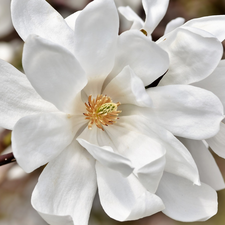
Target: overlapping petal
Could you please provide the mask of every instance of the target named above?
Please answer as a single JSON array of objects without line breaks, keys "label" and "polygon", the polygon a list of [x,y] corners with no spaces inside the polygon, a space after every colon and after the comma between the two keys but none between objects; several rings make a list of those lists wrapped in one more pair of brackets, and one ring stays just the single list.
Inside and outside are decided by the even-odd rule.
[{"label": "overlapping petal", "polygon": [[32,205],[49,224],[59,225],[63,224],[70,225],[76,224],[83,225],[87,225],[92,204],[97,189],[96,184],[95,161],[89,153],[79,145],[77,141],[75,141],[54,160],[48,164],[40,176],[32,195]]},{"label": "overlapping petal", "polygon": [[11,7],[12,19],[14,27],[22,39],[23,39],[25,42],[29,35],[34,34],[46,39],[63,46],[69,51],[74,52],[74,34],[73,32],[64,20],[62,16],[53,8],[50,5],[47,1],[43,0],[12,0]]},{"label": "overlapping petal", "polygon": [[75,30],[75,26],[77,18],[79,15],[81,11],[76,11],[76,12],[72,14],[65,18],[65,20],[69,27],[73,30]]},{"label": "overlapping petal", "polygon": [[105,94],[109,96],[113,99],[114,102],[119,102],[122,104],[133,104],[137,105],[141,107],[151,107],[152,103],[151,99],[147,93],[144,86],[143,81],[137,76],[136,75],[129,66],[126,66],[116,77],[111,80],[111,81],[106,87],[103,92],[103,94]]},{"label": "overlapping petal", "polygon": [[147,216],[149,216],[164,209],[164,205],[162,201],[159,197],[154,194],[152,194],[145,189],[134,175],[132,173],[129,177],[125,178],[119,173],[103,166],[97,162],[96,165],[97,181],[100,200],[102,206],[106,213],[112,218],[120,221],[133,220],[141,218]]},{"label": "overlapping petal", "polygon": [[130,160],[119,154],[113,151],[113,149],[111,146],[110,139],[107,134],[95,126],[90,131],[87,127],[81,134],[77,139],[80,144],[98,161],[105,166],[117,171],[124,175],[122,176],[127,176],[131,174],[133,171],[133,166],[130,161]]},{"label": "overlapping petal", "polygon": [[119,20],[117,10],[115,4],[113,0],[95,0],[86,6],[80,13],[76,20],[75,33],[75,54],[84,69],[90,78],[93,78],[99,76],[107,76],[113,67],[117,40],[119,24]]},{"label": "overlapping petal", "polygon": [[225,16],[223,15],[217,15],[215,16],[210,16],[193,19],[187,22],[182,26],[187,27],[192,27],[201,29],[206,31],[212,34],[222,42],[225,38],[225,31],[223,28],[225,20]]},{"label": "overlapping petal", "polygon": [[188,149],[191,153],[198,167],[200,175],[200,180],[204,183],[208,184],[209,185],[216,190],[220,190],[225,188],[225,184],[223,178],[214,158],[208,149],[204,144],[202,141],[191,140],[189,139],[179,138],[182,142]]},{"label": "overlapping petal", "polygon": [[83,89],[87,82],[87,79],[84,72],[79,63],[73,55],[68,51],[64,48],[49,41],[36,36],[30,36],[27,40],[24,47],[23,62],[24,69],[28,78],[35,89],[44,99],[51,102],[60,110],[67,113],[74,113],[74,108],[75,100],[78,93]]},{"label": "overlapping petal", "polygon": [[155,140],[150,136],[148,136],[133,127],[129,125],[130,120],[127,118],[120,118],[120,121],[112,126],[106,127],[105,130],[109,136],[113,146],[116,152],[118,152],[122,155],[131,160],[132,164],[135,168],[134,172],[139,179],[140,182],[144,185],[146,189],[152,193],[155,193],[161,178],[166,163],[165,156],[166,152],[163,145]]},{"label": "overlapping petal", "polygon": [[144,28],[147,32],[150,35],[157,26],[164,16],[167,10],[169,2],[169,0],[162,0],[164,1],[156,0],[142,0],[143,7],[146,15],[146,19],[145,21]]},{"label": "overlapping petal", "polygon": [[223,104],[225,110],[225,93],[224,89],[225,85],[225,75],[224,77],[225,69],[225,60],[221,60],[218,66],[209,76],[202,80],[198,82],[192,84],[192,85],[208,90],[212,92],[219,97],[220,100]]},{"label": "overlapping petal", "polygon": [[144,22],[132,9],[128,6],[124,7],[122,6],[118,8],[119,12],[129,21],[132,21],[133,23],[131,29],[140,29],[144,26]]},{"label": "overlapping petal", "polygon": [[43,112],[48,112],[59,111],[52,104],[44,100],[39,96],[31,85],[26,76],[9,64],[7,62],[0,60],[0,103],[1,107],[0,114],[0,126],[12,130],[15,124],[19,119],[23,117],[34,113]]},{"label": "overlapping petal", "polygon": [[114,77],[119,73],[120,73],[125,66],[129,65],[136,75],[140,77],[144,83],[145,87],[151,83],[159,77],[165,73],[169,66],[169,59],[167,53],[164,51],[141,32],[134,30],[129,31],[125,32],[120,35],[118,41],[116,58],[115,63],[113,70],[109,76],[108,81]]},{"label": "overlapping petal", "polygon": [[[136,128],[139,132],[145,133],[144,134],[162,145],[166,151],[165,155],[166,163],[165,165],[159,164],[164,162],[162,156],[157,160],[150,163],[157,163],[155,167],[159,167],[161,165],[161,173],[163,167],[165,171],[166,171],[185,178],[190,180],[195,184],[199,185],[200,183],[199,179],[199,175],[197,167],[191,155],[184,145],[168,131],[162,127],[156,124],[148,118],[140,114],[135,116],[134,115],[130,116],[126,116],[120,117],[120,123],[126,122],[129,126],[125,125],[130,129]],[[152,175],[154,175],[151,171],[146,178],[145,178],[147,183],[149,179],[156,184],[157,184],[155,179],[152,179]],[[142,169],[138,169],[138,173],[141,173]],[[154,172],[154,165],[152,169]],[[142,168],[146,170],[146,167]],[[150,157],[145,157],[149,159]],[[161,162],[157,161],[161,160]],[[159,150],[154,150],[157,151]],[[148,186],[151,187],[153,186]]]},{"label": "overlapping petal", "polygon": [[14,128],[12,135],[12,146],[15,157],[20,166],[27,172],[30,172],[39,167],[47,163],[59,155],[72,141],[77,131],[86,121],[82,118],[78,118],[68,117],[68,115],[63,113],[45,113],[41,114],[36,114],[24,117],[17,122]]},{"label": "overlapping petal", "polygon": [[166,34],[174,30],[182,25],[183,25],[183,24],[185,21],[185,19],[181,17],[178,17],[178,18],[171,20],[166,26],[164,34]]},{"label": "overlapping petal", "polygon": [[220,129],[218,133],[213,137],[206,140],[207,142],[215,153],[220,156],[220,157],[225,158],[225,137],[224,139],[225,135],[225,125],[222,121],[220,124]]},{"label": "overlapping petal", "polygon": [[186,29],[180,28],[174,31],[163,37],[157,42],[169,55],[170,61],[170,65],[169,69],[167,73],[160,82],[160,85],[177,84],[189,84],[203,79],[210,75],[214,71],[218,64],[221,59],[223,53],[223,49],[221,44],[219,40],[210,34],[202,30],[190,28]]},{"label": "overlapping petal", "polygon": [[162,199],[166,209],[162,211],[168,216],[173,219],[185,222],[204,221],[208,219],[217,213],[217,195],[216,191],[209,186],[203,183],[199,186],[194,185],[189,181],[183,178],[165,172],[160,183],[159,187],[157,191],[157,195]]},{"label": "overlapping petal", "polygon": [[210,92],[202,89],[187,85],[166,85],[168,86],[163,86],[147,89],[147,91],[151,98],[153,102],[154,108],[150,113],[157,123],[170,131],[175,135],[192,139],[200,140],[212,137],[219,131],[220,122],[223,118],[223,107],[217,96]]}]

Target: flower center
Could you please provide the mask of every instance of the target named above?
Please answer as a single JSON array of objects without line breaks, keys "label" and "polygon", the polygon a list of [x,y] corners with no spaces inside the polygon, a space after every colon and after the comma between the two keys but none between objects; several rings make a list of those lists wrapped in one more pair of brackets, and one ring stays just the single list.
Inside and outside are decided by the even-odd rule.
[{"label": "flower center", "polygon": [[96,99],[94,97],[93,100],[91,94],[88,98],[88,103],[85,103],[86,108],[87,112],[83,113],[86,117],[85,119],[90,120],[90,121],[87,128],[91,130],[94,123],[100,129],[104,130],[102,126],[103,125],[107,126],[110,125],[114,124],[118,118],[118,114],[122,112],[121,111],[117,111],[117,107],[121,104],[119,102],[117,103],[113,103],[110,97],[101,95],[98,95]]}]

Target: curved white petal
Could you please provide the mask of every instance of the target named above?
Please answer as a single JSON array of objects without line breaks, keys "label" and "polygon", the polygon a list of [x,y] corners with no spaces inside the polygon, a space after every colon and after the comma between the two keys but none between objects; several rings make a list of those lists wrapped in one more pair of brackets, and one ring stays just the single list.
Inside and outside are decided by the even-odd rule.
[{"label": "curved white petal", "polygon": [[193,19],[187,22],[182,26],[187,27],[192,27],[201,29],[206,31],[212,34],[222,42],[225,38],[225,31],[223,27],[225,22],[225,15],[218,15],[214,16],[210,16]]},{"label": "curved white petal", "polygon": [[149,163],[135,171],[135,173],[139,180],[146,189],[147,190],[151,193],[155,193],[158,187],[160,181],[163,174],[166,162],[166,157],[163,156]]},{"label": "curved white petal", "polygon": [[120,172],[123,176],[127,176],[131,174],[132,173],[134,168],[133,168],[131,163],[130,160],[117,153],[115,153],[109,143],[110,143],[110,139],[105,132],[101,130],[94,125],[91,131],[87,127],[81,134],[77,139],[78,142],[98,161],[103,165],[112,169]]},{"label": "curved white petal", "polygon": [[49,224],[60,225],[64,224],[69,225],[77,224],[82,225],[87,225],[92,204],[97,189],[96,185],[95,160],[75,141],[54,160],[48,164],[40,176],[32,195],[32,205]]},{"label": "curved white petal", "polygon": [[127,66],[114,78],[113,78],[103,91],[103,94],[110,96],[113,101],[115,102],[119,102],[122,104],[133,104],[137,105],[141,107],[151,107],[152,103],[151,99],[147,93],[145,89],[145,87],[141,79],[137,76],[136,75],[129,66]]},{"label": "curved white petal", "polygon": [[213,137],[206,140],[209,145],[216,154],[223,158],[225,158],[225,125],[222,121],[220,124],[220,129],[218,133]]},{"label": "curved white petal", "polygon": [[26,76],[19,71],[8,63],[0,59],[0,103],[1,107],[0,114],[0,126],[8,129],[12,130],[15,124],[19,119],[23,117],[35,113],[59,111],[52,104],[44,100],[39,96],[31,85]]},{"label": "curved white petal", "polygon": [[115,124],[111,126],[104,128],[110,138],[112,142],[113,146],[115,146],[115,151],[129,159],[130,159],[135,169],[134,172],[139,179],[140,182],[144,185],[146,189],[152,193],[155,193],[164,170],[165,164],[165,156],[166,152],[162,144],[150,136],[146,135],[144,132],[141,132],[130,125],[130,121],[129,118],[121,117],[119,121]]},{"label": "curved white petal", "polygon": [[191,84],[193,85],[210,91],[217,95],[223,104],[225,110],[225,93],[224,89],[225,85],[225,75],[224,77],[225,71],[225,60],[221,60],[218,66],[209,76],[202,80],[198,82]]},{"label": "curved white petal", "polygon": [[164,209],[163,203],[159,197],[146,191],[146,190],[140,183],[136,177],[132,173],[129,177],[125,178],[119,173],[103,166],[97,162],[96,165],[97,181],[100,200],[102,206],[105,211],[111,218],[121,221],[133,220],[152,215]]},{"label": "curved white petal", "polygon": [[177,17],[177,18],[170,21],[166,26],[164,34],[166,34],[174,30],[184,24],[185,20],[185,19],[181,17]]},{"label": "curved white petal", "polygon": [[153,109],[151,115],[159,124],[170,131],[175,135],[192,139],[200,140],[214,136],[219,130],[219,125],[223,117],[223,107],[221,103],[217,97],[212,93],[206,90],[187,85],[166,85],[168,86],[163,86],[147,89],[147,91],[151,98],[153,102]]},{"label": "curved white petal", "polygon": [[142,0],[143,7],[146,15],[146,19],[145,21],[144,28],[147,32],[150,35],[157,26],[164,16],[167,10],[169,2],[169,0]]},{"label": "curved white petal", "polygon": [[119,21],[117,10],[115,4],[113,0],[95,0],[86,6],[80,13],[76,20],[75,31],[75,54],[84,69],[90,77],[103,76],[107,76],[113,67],[116,47],[118,33]]},{"label": "curved white petal", "polygon": [[217,66],[222,57],[223,51],[222,45],[218,39],[214,37],[210,34],[204,31],[198,29],[190,28],[179,28],[174,31],[163,37],[158,41],[159,46],[165,50],[169,54],[170,62],[170,66],[168,71],[166,75],[160,81],[159,85],[176,84],[188,84],[199,81],[205,78],[211,74]]},{"label": "curved white petal", "polygon": [[[198,185],[200,184],[198,170],[196,165],[191,155],[184,145],[168,131],[162,127],[161,127],[154,122],[147,118],[142,114],[134,116],[124,116],[120,118],[119,123],[125,122],[133,127],[132,129],[136,128],[140,132],[144,134],[162,145],[166,151],[165,156],[166,162],[164,170],[166,171],[185,178],[189,180]],[[135,142],[139,141],[135,136]],[[150,157],[145,157],[149,160],[150,160]],[[144,141],[143,137],[140,142]],[[138,153],[143,151],[141,149]],[[156,160],[151,163],[157,162]],[[121,140],[122,144],[123,142],[122,138]],[[132,141],[130,145],[133,145]],[[129,149],[127,153],[129,155]],[[156,166],[160,166],[157,163]],[[151,178],[152,172],[151,175],[148,177]],[[161,157],[159,160],[163,159]],[[141,143],[139,144],[141,147]],[[140,155],[144,155],[143,153]],[[138,172],[140,172],[141,168]],[[154,150],[157,151],[159,150]]]},{"label": "curved white petal", "polygon": [[132,21],[133,23],[132,27],[130,28],[133,29],[138,29],[138,30],[142,28],[144,26],[144,22],[132,9],[128,6],[125,7],[123,6],[119,7],[118,8],[119,12],[129,21]]},{"label": "curved white petal", "polygon": [[76,118],[70,117],[66,114],[60,113],[47,113],[43,114],[36,114],[29,116],[24,117],[17,122],[14,128],[12,135],[12,144],[13,152],[18,163],[24,170],[28,173],[41,166],[49,162],[58,155],[70,144],[74,137],[77,131],[86,121],[81,118]]},{"label": "curved white petal", "polygon": [[162,212],[173,219],[180,221],[187,222],[200,221],[204,221],[208,219],[217,213],[217,195],[216,191],[209,186],[203,183],[199,186],[194,185],[189,181],[183,178],[168,173],[164,173],[158,189],[157,194],[163,201],[165,205],[165,210]]},{"label": "curved white petal", "polygon": [[35,89],[44,99],[53,103],[58,109],[67,113],[73,112],[75,99],[78,93],[83,89],[87,82],[87,77],[86,79],[85,73],[76,59],[71,53],[62,47],[53,43],[49,41],[36,36],[31,36],[27,40],[24,47],[23,62],[24,69],[27,76],[30,81]]},{"label": "curved white petal", "polygon": [[215,160],[210,152],[207,148],[202,141],[199,141],[181,138],[182,143],[186,146],[191,153],[198,167],[201,181],[209,185],[216,190],[220,190],[225,188],[225,184],[221,173],[219,169]]},{"label": "curved white petal", "polygon": [[141,32],[135,30],[131,30],[121,34],[118,39],[117,52],[115,63],[113,70],[107,79],[111,79],[117,75],[125,66],[129,65],[136,75],[140,77],[146,86],[150,84],[159,77],[165,73],[169,66],[169,59],[167,53],[158,46]]},{"label": "curved white petal", "polygon": [[73,32],[64,20],[62,16],[50,6],[47,1],[41,0],[12,0],[11,7],[12,19],[14,27],[22,39],[25,41],[29,35],[34,34],[46,39],[63,46],[69,51],[74,52],[74,34]]},{"label": "curved white petal", "polygon": [[77,18],[79,15],[81,11],[76,11],[76,12],[65,18],[65,20],[68,26],[73,30],[75,30],[75,26]]}]

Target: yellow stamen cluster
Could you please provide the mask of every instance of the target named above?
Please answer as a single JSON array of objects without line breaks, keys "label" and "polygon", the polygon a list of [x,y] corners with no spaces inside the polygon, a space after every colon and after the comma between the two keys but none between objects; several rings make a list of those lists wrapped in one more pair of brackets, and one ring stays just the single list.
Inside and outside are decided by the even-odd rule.
[{"label": "yellow stamen cluster", "polygon": [[84,119],[90,120],[90,121],[87,128],[92,129],[94,122],[96,126],[104,131],[104,128],[101,126],[104,125],[106,126],[114,124],[118,118],[118,114],[122,112],[121,111],[117,111],[117,107],[121,104],[119,102],[117,103],[113,103],[110,97],[109,97],[105,95],[98,95],[96,99],[94,97],[93,100],[91,94],[88,98],[88,103],[85,103],[86,108],[87,112],[83,114],[87,117]]}]

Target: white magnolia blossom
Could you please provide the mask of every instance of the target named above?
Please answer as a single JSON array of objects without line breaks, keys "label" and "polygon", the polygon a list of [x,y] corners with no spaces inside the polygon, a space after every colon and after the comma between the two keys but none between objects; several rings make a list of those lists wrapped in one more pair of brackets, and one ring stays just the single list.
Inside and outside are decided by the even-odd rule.
[{"label": "white magnolia blossom", "polygon": [[[167,74],[159,81],[159,86],[164,87],[176,84],[188,84],[208,90],[217,95],[225,107],[224,77],[225,69],[225,64],[224,60],[220,61],[223,53],[222,42],[225,38],[224,24],[225,20],[225,16],[210,16],[191,20],[184,24],[184,18],[177,18],[171,21],[166,27],[164,36],[159,39],[156,43],[169,54],[170,60],[170,64]],[[190,151],[198,167],[201,181],[205,182],[216,190],[225,189],[225,184],[220,171],[213,157],[204,141],[197,137],[189,139],[185,138],[179,138],[182,142]],[[150,36],[155,27],[165,14],[168,3],[168,1],[158,2],[143,0],[143,5],[146,15],[146,19],[145,23],[128,7],[123,7],[119,8],[120,12],[129,20],[133,21],[132,29],[143,29],[146,35]],[[225,125],[221,121],[219,132],[213,137],[206,139],[207,144],[220,156],[225,158]],[[155,24],[148,18],[152,16],[152,11],[156,8],[163,9],[156,19],[157,23]],[[184,134],[175,134],[179,136],[184,137]]]},{"label": "white magnolia blossom", "polygon": [[[117,11],[113,0],[95,0],[83,10],[70,16],[64,20],[45,0],[12,0],[12,16],[14,27],[25,42],[23,56],[24,75],[6,62],[0,60],[0,101],[1,105],[0,118],[0,126],[13,130],[12,137],[12,148],[18,163],[26,172],[31,172],[37,168],[48,163],[41,175],[32,195],[32,205],[49,224],[73,224],[86,225],[97,188],[101,204],[106,213],[114,219],[121,221],[138,219],[162,211],[172,218],[183,221],[207,220],[217,212],[217,196],[215,190],[206,184],[200,183],[198,169],[189,151],[173,134],[190,139],[207,139],[213,137],[218,131],[223,115],[223,106],[217,97],[209,91],[185,84],[160,86],[145,90],[145,86],[149,85],[167,71],[170,65],[167,53],[139,31],[127,31],[118,36],[119,21]],[[156,26],[159,20],[154,12],[152,28]],[[217,48],[217,41],[210,37],[211,44]],[[220,46],[216,51],[220,52]]]}]

